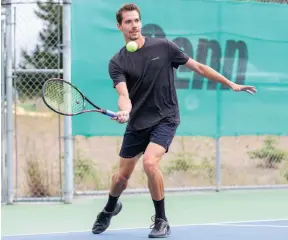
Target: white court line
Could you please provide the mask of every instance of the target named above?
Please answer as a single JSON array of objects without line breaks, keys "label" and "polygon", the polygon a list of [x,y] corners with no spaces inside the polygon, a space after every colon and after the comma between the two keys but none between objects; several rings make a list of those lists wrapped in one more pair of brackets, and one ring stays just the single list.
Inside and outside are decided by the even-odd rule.
[{"label": "white court line", "polygon": [[254,224],[256,225],[250,224],[213,224],[215,225],[211,224],[211,226],[223,226],[227,227],[225,226],[234,227],[258,227],[273,228],[288,228],[288,226],[280,225],[258,225]]},{"label": "white court line", "polygon": [[[171,229],[173,227],[180,227],[199,226],[237,226],[231,224],[243,225],[247,226],[245,223],[250,223],[255,222],[259,223],[261,222],[284,221],[288,221],[288,217],[287,219],[275,219],[259,220],[239,221],[222,222],[210,223],[189,224],[177,225],[171,225]],[[86,230],[82,231],[77,231],[57,232],[37,233],[26,234],[6,235],[2,235],[2,237],[9,237],[28,236],[47,235],[55,235],[75,233],[82,233],[91,232],[91,230]],[[106,230],[106,232],[113,231],[121,231],[132,230],[143,229],[147,229],[150,227],[145,226],[145,227],[125,228],[120,228],[110,229]],[[260,225],[250,225],[256,227]],[[288,226],[284,226],[284,227],[288,227]],[[244,224],[240,224],[243,223],[244,223]]]}]

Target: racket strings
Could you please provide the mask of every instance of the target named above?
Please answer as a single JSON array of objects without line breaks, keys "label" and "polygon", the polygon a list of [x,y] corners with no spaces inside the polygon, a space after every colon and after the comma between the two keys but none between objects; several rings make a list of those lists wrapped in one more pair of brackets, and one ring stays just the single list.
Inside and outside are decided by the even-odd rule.
[{"label": "racket strings", "polygon": [[64,114],[76,114],[80,112],[84,109],[84,99],[80,92],[76,89],[70,85],[64,82],[58,81],[52,81],[48,82],[44,90],[44,97],[48,105],[55,110]]}]

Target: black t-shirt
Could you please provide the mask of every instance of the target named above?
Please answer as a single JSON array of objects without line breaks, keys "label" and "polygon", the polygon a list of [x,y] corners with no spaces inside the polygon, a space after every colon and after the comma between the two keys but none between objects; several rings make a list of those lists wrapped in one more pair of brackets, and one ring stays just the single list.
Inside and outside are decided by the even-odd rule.
[{"label": "black t-shirt", "polygon": [[174,80],[174,68],[184,64],[188,61],[189,56],[182,51],[176,44],[166,39],[160,38],[153,38],[145,37],[145,42],[143,47],[134,52],[128,52],[124,46],[115,56],[114,54],[109,63],[109,73],[115,87],[119,82],[126,82],[132,105],[128,127],[134,130],[139,130],[150,127],[158,123],[163,117],[171,117],[175,122],[180,122],[178,102],[176,92]]}]

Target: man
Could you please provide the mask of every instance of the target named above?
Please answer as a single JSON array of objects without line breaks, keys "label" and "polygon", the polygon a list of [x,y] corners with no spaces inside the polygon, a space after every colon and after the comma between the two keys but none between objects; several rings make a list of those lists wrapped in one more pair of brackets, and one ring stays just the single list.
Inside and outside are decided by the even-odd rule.
[{"label": "man", "polygon": [[155,223],[149,235],[150,238],[165,237],[170,234],[170,227],[165,213],[163,177],[158,167],[160,160],[168,150],[180,122],[178,105],[174,81],[173,68],[183,65],[208,79],[227,85],[235,91],[245,91],[252,94],[257,90],[251,86],[237,85],[207,66],[199,63],[192,59],[172,42],[166,39],[149,38],[141,35],[141,16],[139,8],[134,4],[125,4],[117,11],[116,16],[118,29],[123,33],[126,42],[135,41],[138,46],[137,52],[128,52],[124,46],[109,62],[109,73],[119,96],[118,105],[120,110],[117,114],[117,118],[112,118],[120,123],[128,123],[124,136],[122,147],[120,151],[120,166],[117,173],[113,174],[111,187],[107,203],[103,210],[99,213],[91,231],[95,234],[101,233],[109,227],[111,218],[121,212],[122,204],[118,200],[121,194],[126,188],[131,175],[139,158],[143,155],[143,167],[148,179],[148,186],[155,208]]}]

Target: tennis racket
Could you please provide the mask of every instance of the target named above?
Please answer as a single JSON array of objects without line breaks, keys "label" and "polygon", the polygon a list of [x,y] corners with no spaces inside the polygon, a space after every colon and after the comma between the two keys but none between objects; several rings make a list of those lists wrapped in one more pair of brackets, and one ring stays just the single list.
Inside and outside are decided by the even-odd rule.
[{"label": "tennis racket", "polygon": [[[42,98],[47,107],[53,111],[59,114],[67,116],[73,116],[89,112],[98,112],[111,117],[117,117],[117,113],[101,108],[88,99],[78,88],[69,82],[61,79],[56,78],[52,78],[47,80],[42,87]],[[87,109],[87,102],[94,108],[90,109]]]}]

